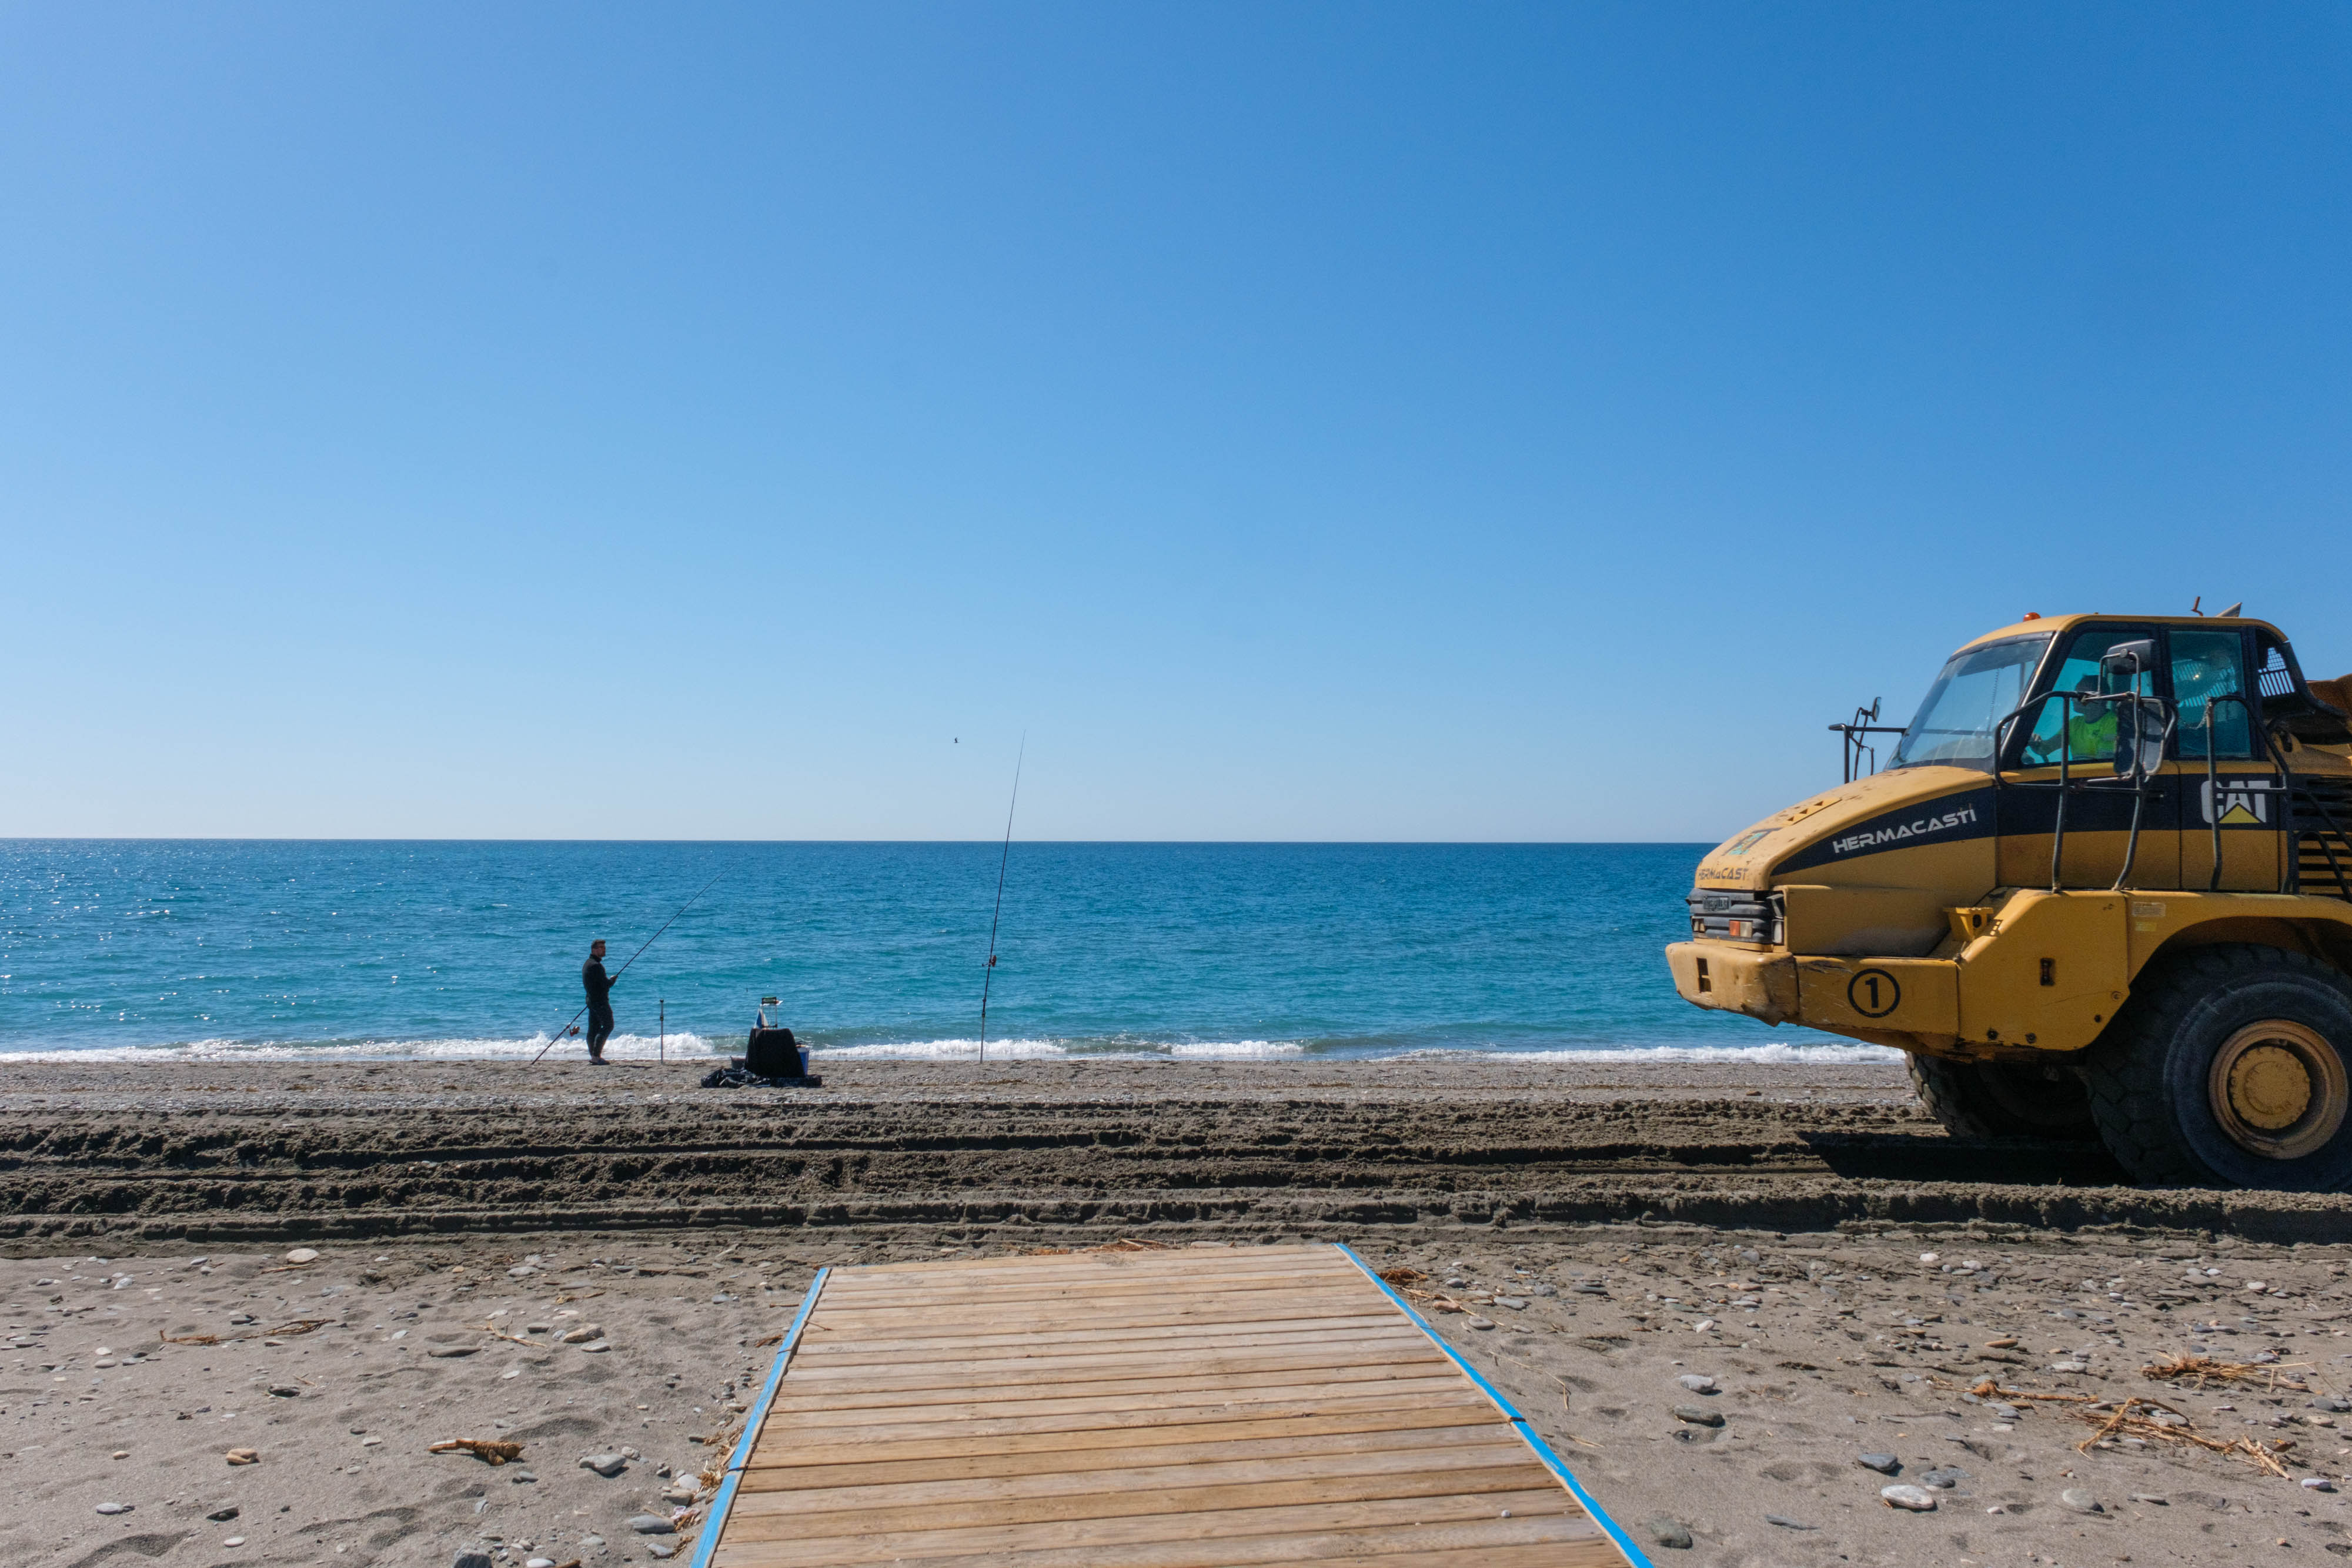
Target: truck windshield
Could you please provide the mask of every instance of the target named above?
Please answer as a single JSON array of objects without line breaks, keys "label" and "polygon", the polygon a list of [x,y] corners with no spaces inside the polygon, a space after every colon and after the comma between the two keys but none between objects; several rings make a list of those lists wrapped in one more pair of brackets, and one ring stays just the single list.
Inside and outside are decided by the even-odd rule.
[{"label": "truck windshield", "polygon": [[1996,725],[2021,704],[2024,693],[2052,639],[2048,632],[2006,639],[1955,654],[1940,673],[1897,746],[1889,767],[1943,765],[1991,768]]}]

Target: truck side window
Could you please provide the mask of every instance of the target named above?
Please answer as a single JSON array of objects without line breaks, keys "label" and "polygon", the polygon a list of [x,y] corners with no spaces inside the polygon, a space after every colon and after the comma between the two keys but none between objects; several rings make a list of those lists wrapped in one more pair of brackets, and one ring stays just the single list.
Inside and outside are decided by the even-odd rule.
[{"label": "truck side window", "polygon": [[[2023,751],[2022,765],[2028,768],[2056,766],[2063,754],[2070,764],[2113,761],[2118,722],[2113,705],[2084,705],[2078,698],[2100,691],[2100,660],[2114,645],[2144,638],[2147,632],[2110,627],[2093,627],[2078,632],[2070,643],[2057,676],[2038,714]],[[2144,695],[2152,694],[2152,672],[2143,672],[2137,688]],[[2061,694],[2072,694],[2078,699],[2070,705],[2061,700]]]},{"label": "truck side window", "polygon": [[2242,701],[2213,703],[2214,696],[2246,695],[2243,644],[2238,632],[2175,629],[2170,635],[2172,680],[2178,710],[2176,752],[2185,761],[2201,760],[2207,754],[2206,725],[2210,712],[2212,756],[2240,758],[2251,756],[2249,710]]}]

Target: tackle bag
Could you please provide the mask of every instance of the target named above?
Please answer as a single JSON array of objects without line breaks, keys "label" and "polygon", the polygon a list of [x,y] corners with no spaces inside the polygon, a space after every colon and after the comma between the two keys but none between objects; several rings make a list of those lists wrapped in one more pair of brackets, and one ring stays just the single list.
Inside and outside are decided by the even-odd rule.
[{"label": "tackle bag", "polygon": [[763,1078],[799,1079],[807,1075],[807,1061],[790,1028],[753,1027],[750,1032],[743,1066],[751,1073]]}]

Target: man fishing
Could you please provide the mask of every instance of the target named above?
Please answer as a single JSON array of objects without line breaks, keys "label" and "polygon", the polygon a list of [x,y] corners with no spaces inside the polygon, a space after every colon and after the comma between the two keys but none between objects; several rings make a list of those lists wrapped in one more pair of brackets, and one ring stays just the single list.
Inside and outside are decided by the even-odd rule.
[{"label": "man fishing", "polygon": [[614,1019],[608,996],[615,977],[606,976],[603,962],[607,946],[602,938],[592,942],[590,956],[582,967],[582,977],[586,994],[589,1020],[586,1039],[590,1063],[600,1065],[606,1064],[603,1048],[614,1029]]}]

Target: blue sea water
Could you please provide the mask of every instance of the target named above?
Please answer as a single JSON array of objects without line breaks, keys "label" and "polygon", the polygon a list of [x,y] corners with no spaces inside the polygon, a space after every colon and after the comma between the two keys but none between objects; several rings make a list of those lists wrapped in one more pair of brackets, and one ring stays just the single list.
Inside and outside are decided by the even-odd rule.
[{"label": "blue sea water", "polygon": [[[619,1056],[737,1050],[762,996],[821,1057],[972,1055],[1001,849],[996,843],[0,841],[0,1055],[499,1057],[535,1051],[579,1011],[587,943],[604,936],[615,969],[700,886],[717,881],[626,972],[614,990]],[[1605,1051],[1874,1060],[1892,1053],[1690,1008],[1675,995],[1660,950],[1686,931],[1682,900],[1705,845],[1013,844],[987,1022],[992,1055],[1365,1056],[1446,1049],[1512,1053]]]}]

